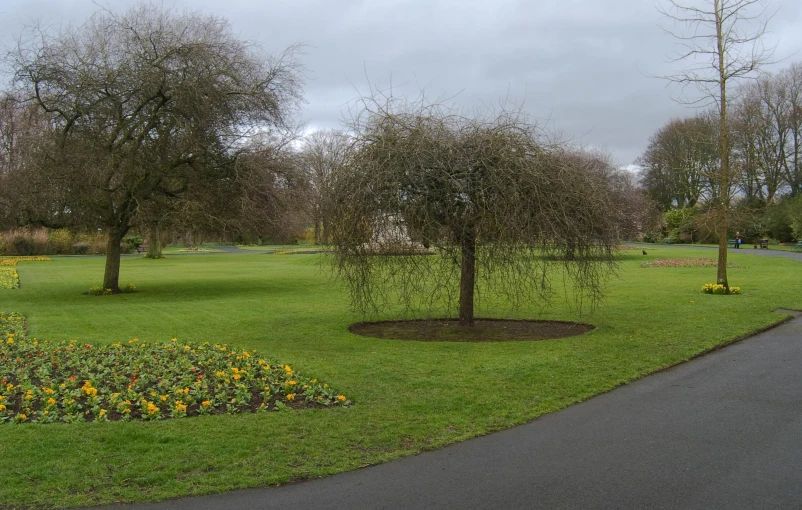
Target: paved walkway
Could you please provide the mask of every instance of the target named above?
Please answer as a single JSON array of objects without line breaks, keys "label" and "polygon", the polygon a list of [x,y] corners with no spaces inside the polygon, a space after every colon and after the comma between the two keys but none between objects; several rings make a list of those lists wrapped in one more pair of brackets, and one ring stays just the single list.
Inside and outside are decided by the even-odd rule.
[{"label": "paved walkway", "polygon": [[168,509],[406,509],[658,508],[801,509],[802,501],[802,316],[770,331],[515,428],[390,463],[296,484],[119,508]]}]

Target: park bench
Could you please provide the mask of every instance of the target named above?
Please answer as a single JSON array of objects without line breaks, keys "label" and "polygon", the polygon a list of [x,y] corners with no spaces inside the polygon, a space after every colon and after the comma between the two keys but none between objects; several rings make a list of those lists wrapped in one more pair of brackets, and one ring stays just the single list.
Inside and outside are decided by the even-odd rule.
[{"label": "park bench", "polygon": [[138,254],[139,253],[146,253],[148,250],[148,242],[146,239],[144,242],[139,245],[136,249]]},{"label": "park bench", "polygon": [[767,239],[759,239],[759,243],[760,249],[768,249],[769,245],[769,240]]},{"label": "park bench", "polygon": [[731,247],[735,248],[736,246],[736,239],[729,239],[727,242],[728,246]]},{"label": "park bench", "polygon": [[799,241],[794,247],[795,251],[802,251],[802,241]]}]

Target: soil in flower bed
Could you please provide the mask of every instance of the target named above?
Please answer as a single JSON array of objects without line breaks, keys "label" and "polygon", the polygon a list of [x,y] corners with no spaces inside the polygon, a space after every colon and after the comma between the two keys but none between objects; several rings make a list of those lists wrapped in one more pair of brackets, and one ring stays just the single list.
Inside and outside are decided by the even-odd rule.
[{"label": "soil in flower bed", "polygon": [[474,327],[462,327],[457,319],[430,319],[428,320],[419,320],[364,322],[354,324],[349,327],[349,331],[362,336],[386,339],[423,341],[478,342],[529,341],[555,339],[580,335],[595,328],[590,324],[559,321],[537,321],[490,319],[476,319]]}]

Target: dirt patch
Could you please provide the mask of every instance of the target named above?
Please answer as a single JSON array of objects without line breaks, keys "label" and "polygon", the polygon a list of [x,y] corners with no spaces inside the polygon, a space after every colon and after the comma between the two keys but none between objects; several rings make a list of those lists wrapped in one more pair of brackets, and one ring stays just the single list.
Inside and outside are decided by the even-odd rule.
[{"label": "dirt patch", "polygon": [[352,333],[368,337],[385,339],[425,341],[473,342],[533,341],[562,338],[580,335],[595,328],[592,325],[572,322],[487,319],[476,319],[474,327],[461,327],[457,319],[430,319],[424,320],[365,322],[353,324],[348,328]]}]

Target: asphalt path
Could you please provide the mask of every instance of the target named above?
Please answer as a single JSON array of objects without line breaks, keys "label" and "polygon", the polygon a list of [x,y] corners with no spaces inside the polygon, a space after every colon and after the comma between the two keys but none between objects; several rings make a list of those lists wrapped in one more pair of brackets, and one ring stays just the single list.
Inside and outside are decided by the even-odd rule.
[{"label": "asphalt path", "polygon": [[[140,505],[111,506],[105,508],[195,510],[230,508],[235,509],[531,509],[535,508],[636,509],[801,509],[802,501],[802,317],[798,317],[771,330],[518,427],[385,464],[300,483]],[[761,254],[802,258],[799,254],[764,250]]]}]

